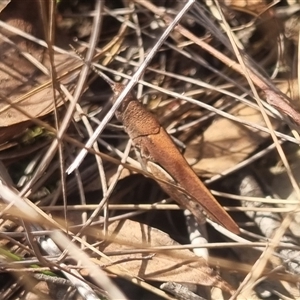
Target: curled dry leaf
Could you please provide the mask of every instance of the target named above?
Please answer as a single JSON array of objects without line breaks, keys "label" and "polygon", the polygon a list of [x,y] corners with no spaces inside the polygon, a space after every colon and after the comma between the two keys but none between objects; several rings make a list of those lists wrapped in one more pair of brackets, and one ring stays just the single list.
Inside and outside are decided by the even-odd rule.
[{"label": "curled dry leaf", "polygon": [[[9,126],[30,120],[32,118],[37,118],[46,115],[53,111],[55,106],[58,107],[63,104],[63,100],[59,92],[55,91],[57,101],[54,103],[53,91],[51,85],[43,86],[45,83],[49,83],[49,76],[40,75],[33,80],[39,85],[35,87],[28,82],[19,91],[16,84],[15,93],[11,93],[11,97],[5,97],[0,105],[0,126],[2,127]],[[55,58],[61,60],[65,60],[64,63],[59,64],[57,60],[56,61],[56,69],[59,75],[62,70],[74,65],[75,59],[71,59],[66,55],[59,55]],[[23,114],[21,110],[25,111],[27,114]],[[4,100],[8,98],[8,102]],[[11,107],[13,106],[18,108]]]},{"label": "curled dry leaf", "polygon": [[[0,136],[5,136],[2,131],[9,132],[8,128],[2,128],[30,120],[32,118],[43,116],[53,111],[55,105],[60,106],[63,102],[58,91],[55,92],[58,100],[54,105],[54,99],[52,87],[50,83],[50,77],[41,73],[33,63],[29,62],[22,54],[30,54],[37,62],[41,63],[49,69],[49,61],[46,49],[20,36],[0,27],[0,70],[1,90],[0,95],[1,99],[0,104]],[[39,12],[39,6],[38,1],[24,1],[12,0],[0,14],[0,19],[7,24],[15,27],[38,38],[43,38],[43,24]],[[58,75],[74,66],[75,58],[71,58],[66,54],[59,54],[55,56],[55,65]],[[17,107],[29,114],[28,116],[12,106]],[[20,124],[22,130],[29,125],[23,126]],[[1,138],[0,142],[6,141]]]},{"label": "curled dry leaf", "polygon": [[[1,94],[9,97],[24,90],[28,84],[28,82],[33,83],[34,77],[36,74],[36,67],[26,59],[19,54],[22,52],[30,53],[37,61],[42,62],[44,57],[44,49],[36,44],[25,39],[19,35],[11,32],[5,29],[1,28],[0,32],[1,34],[0,44],[1,62],[0,74],[1,82]],[[37,1],[30,1],[31,9],[28,9],[29,1],[18,1],[14,0],[0,13],[0,19],[7,24],[15,27],[38,38],[43,38],[43,30],[42,21],[40,15],[36,13],[39,8]],[[14,45],[13,45],[4,38],[8,38]]]},{"label": "curled dry leaf", "polygon": [[226,0],[226,5],[229,6],[246,9],[256,10],[263,5],[265,5],[264,1],[258,0],[250,0],[252,1],[244,0],[228,0],[227,2]]},{"label": "curled dry leaf", "polygon": [[[222,118],[217,118],[206,130],[201,138],[201,141],[194,140],[192,145],[188,145],[185,155],[188,161],[193,164],[194,170],[199,174],[208,176],[222,173],[224,171],[234,166],[246,158],[257,149],[260,143],[264,141],[268,134],[232,121]],[[260,112],[243,104],[238,104],[228,112],[246,121],[261,125],[265,125]],[[198,155],[198,160],[195,164],[195,157],[200,153],[200,158]]]},{"label": "curled dry leaf", "polygon": [[[117,266],[127,269],[132,276],[138,276],[143,279],[147,280],[180,282],[198,284],[208,286],[215,286],[219,287],[223,290],[231,293],[232,289],[224,280],[214,273],[203,258],[196,257],[190,250],[165,250],[158,252],[151,250],[151,247],[168,246],[179,245],[165,233],[152,227],[133,221],[127,220],[125,221],[118,221],[109,225],[107,239],[108,241],[100,246],[100,250],[107,254],[111,260],[112,264],[107,265],[107,260],[101,257],[99,263],[109,271],[115,272]],[[144,249],[149,247],[149,251],[140,253],[128,254],[120,254],[124,251],[140,249]],[[101,239],[104,237],[104,232],[100,232],[94,226],[94,229],[89,228],[89,233],[93,233]],[[111,255],[112,251],[115,254]]]},{"label": "curled dry leaf", "polygon": [[10,0],[1,0],[0,3],[0,13],[10,2]]},{"label": "curled dry leaf", "polygon": [[[189,163],[193,165],[194,170],[199,174],[206,176],[210,176],[221,173],[239,163],[245,159],[255,151],[260,144],[270,135],[260,131],[220,117],[213,122],[199,139],[195,139],[191,144],[187,145],[185,156]],[[261,113],[255,109],[240,103],[230,110],[229,113],[246,121],[265,126]],[[277,87],[285,94],[294,99],[293,104],[299,107],[297,100],[299,98],[298,91],[298,86],[296,80],[290,81],[283,81],[277,84]],[[274,129],[276,129],[279,123],[271,119]]]},{"label": "curled dry leaf", "polygon": [[[203,134],[200,141],[196,140],[190,145],[188,145],[185,155],[188,161],[190,162],[197,173],[202,175],[209,176],[222,173],[224,171],[234,166],[245,159],[255,151],[260,144],[270,135],[257,130],[223,118],[219,118],[212,123]],[[239,104],[229,111],[232,115],[236,116],[243,120],[263,126],[265,125],[261,113],[257,110],[243,104]],[[285,94],[294,99],[293,104],[299,107],[297,100],[299,98],[298,91],[298,86],[296,80],[290,81],[283,81],[277,84],[277,87]],[[278,126],[278,122],[273,119],[271,119],[274,129]]]}]

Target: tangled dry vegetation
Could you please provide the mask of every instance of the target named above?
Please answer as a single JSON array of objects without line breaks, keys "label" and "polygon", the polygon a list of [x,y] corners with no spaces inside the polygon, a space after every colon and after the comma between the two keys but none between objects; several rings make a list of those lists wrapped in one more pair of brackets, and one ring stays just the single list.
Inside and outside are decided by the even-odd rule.
[{"label": "tangled dry vegetation", "polygon": [[[299,299],[300,250],[299,245],[299,140],[300,113],[298,76],[299,70],[299,22],[300,4],[291,0],[273,2],[252,0],[204,1],[122,0],[114,1],[88,0],[1,0],[0,5],[0,130],[1,264],[0,299]],[[142,146],[135,148],[127,133],[129,127],[139,131],[145,125],[139,115],[126,112],[126,122],[121,122],[114,115],[111,98],[124,98],[123,87],[116,96],[103,78],[103,73],[128,89],[132,88],[137,99],[158,119],[193,169],[239,226],[240,234],[235,234],[209,220],[207,224],[198,224],[190,213],[179,206],[159,187],[188,199],[190,191],[177,181],[166,183],[153,171],[162,172],[165,163],[170,165],[171,177],[176,179],[177,160],[167,154],[159,157],[151,174],[141,164],[153,163],[151,156]],[[87,154],[81,162],[77,157],[85,147]],[[158,143],[153,151],[164,148],[164,143]]]}]

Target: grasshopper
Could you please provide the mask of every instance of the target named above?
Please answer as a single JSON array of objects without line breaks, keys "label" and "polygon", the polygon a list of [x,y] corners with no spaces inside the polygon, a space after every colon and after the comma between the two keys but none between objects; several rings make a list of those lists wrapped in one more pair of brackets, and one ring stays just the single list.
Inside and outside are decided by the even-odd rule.
[{"label": "grasshopper", "polygon": [[[150,171],[158,180],[157,181],[164,191],[168,194],[181,206],[187,209],[194,215],[198,222],[203,223],[205,215],[234,233],[239,234],[239,227],[232,219],[204,185],[179,151],[171,138],[152,113],[146,110],[140,103],[131,92],[123,101],[121,105],[115,114],[117,118],[123,125],[125,130],[131,139],[135,148],[139,154],[143,168]],[[110,86],[114,93],[115,100],[122,91],[125,85],[113,81],[102,72],[97,72]],[[180,189],[176,188],[177,185]]]}]

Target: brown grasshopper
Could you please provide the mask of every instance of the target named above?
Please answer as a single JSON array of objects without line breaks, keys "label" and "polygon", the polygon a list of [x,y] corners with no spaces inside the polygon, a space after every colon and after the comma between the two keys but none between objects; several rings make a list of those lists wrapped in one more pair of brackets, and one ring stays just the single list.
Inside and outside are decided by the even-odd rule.
[{"label": "brown grasshopper", "polygon": [[[232,219],[212,195],[198,177],[177,148],[168,134],[153,115],[143,107],[133,95],[129,94],[123,101],[121,105],[115,114],[117,118],[123,125],[125,129],[139,153],[141,158],[143,167],[151,172],[157,178],[159,183],[163,190],[182,206],[189,210],[196,218],[202,224],[204,219],[203,214],[207,214],[209,218],[223,226],[234,233],[239,234],[239,227]],[[114,93],[115,100],[122,91],[125,85],[113,81],[103,73],[97,72],[111,87]],[[176,188],[174,184],[180,187],[183,192]],[[165,183],[170,182],[171,184]]]}]

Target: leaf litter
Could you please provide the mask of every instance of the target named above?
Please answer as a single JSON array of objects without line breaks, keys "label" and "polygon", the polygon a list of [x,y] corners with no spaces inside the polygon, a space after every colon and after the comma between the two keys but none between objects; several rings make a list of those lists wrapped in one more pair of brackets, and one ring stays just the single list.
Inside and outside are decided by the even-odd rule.
[{"label": "leaf litter", "polygon": [[[85,159],[76,176],[60,177],[89,137],[85,125],[94,130],[107,111],[111,91],[92,72],[82,90],[76,113],[76,122],[71,122],[61,140],[64,146],[56,153],[57,147],[49,147],[58,131],[74,94],[82,61],[68,48],[55,48],[54,59],[45,47],[27,40],[8,26],[12,25],[37,39],[44,40],[43,23],[49,29],[49,24],[38,15],[40,1],[31,1],[32,10],[28,10],[28,1],[11,0],[2,4],[0,15],[0,46],[2,59],[0,63],[1,95],[0,112],[0,157],[4,164],[1,171],[2,183],[9,186],[19,201],[14,185],[22,178],[26,185],[19,184],[19,190],[35,202],[32,207],[41,204],[59,223],[47,222],[46,230],[69,227],[72,239],[74,233],[81,234],[75,240],[84,246],[94,262],[111,276],[125,277],[160,297],[171,298],[151,282],[167,281],[214,286],[231,293],[237,289],[232,299],[241,296],[261,299],[268,295],[277,299],[297,298],[298,261],[297,240],[289,235],[297,235],[298,216],[293,213],[294,205],[289,213],[277,213],[278,205],[265,205],[260,202],[237,202],[221,199],[229,211],[248,209],[249,213],[235,212],[231,214],[243,229],[241,237],[222,237],[208,227],[209,242],[221,241],[225,247],[220,251],[216,249],[210,255],[211,267],[204,258],[197,257],[189,250],[158,250],[160,246],[178,246],[176,239],[182,244],[189,244],[187,235],[181,229],[186,226],[182,215],[178,218],[178,207],[161,201],[166,197],[155,184],[136,175],[139,164],[131,148],[124,154],[128,139],[115,119],[111,120],[98,140],[101,152],[123,162],[119,165],[98,158],[97,165],[91,154]],[[295,67],[297,58],[295,30],[289,26],[297,17],[299,9],[293,4],[269,6],[263,2],[250,2],[232,1],[225,4],[202,4],[196,2],[154,57],[142,77],[135,91],[138,97],[157,117],[174,139],[198,175],[209,180],[214,189],[227,192],[228,198],[232,192],[253,197],[258,195],[238,185],[237,176],[254,176],[265,192],[259,195],[259,200],[265,196],[272,199],[283,197],[280,178],[272,188],[273,172],[276,166],[286,166],[288,174],[283,191],[297,190],[288,183],[293,177],[287,163],[294,165],[298,144],[296,130],[293,138],[291,129],[297,129],[299,124],[297,74]],[[181,8],[179,4],[164,3],[166,11],[154,1],[135,1],[122,6],[105,2],[101,8],[103,20],[95,57],[95,66],[107,72],[115,82],[134,74],[144,57],[154,45],[153,37],[158,38]],[[82,52],[93,29],[92,18],[86,17],[94,8],[94,1],[77,4],[61,0],[57,8],[48,16],[57,22],[57,45],[72,43]],[[4,204],[2,215],[1,233],[5,246],[13,253],[21,253],[25,261],[39,257],[39,265],[53,269],[53,264],[42,259],[37,247],[32,244],[33,238],[24,235],[22,228],[28,231],[28,227],[20,219],[46,225],[45,219],[9,208]],[[225,248],[229,238],[241,245],[243,240],[266,242],[265,247],[238,251],[236,247]],[[28,138],[32,126],[42,126],[42,133]],[[44,165],[43,156],[47,149],[53,149],[52,157]],[[282,155],[280,160],[275,153],[264,151],[273,144]],[[76,208],[54,213],[55,205],[66,208],[67,204]],[[214,299],[231,297],[211,289]],[[266,118],[261,116],[262,106],[271,120],[269,127],[265,125]],[[56,82],[53,86],[49,74],[55,65]],[[32,175],[43,164],[43,169],[30,184]],[[257,86],[257,92],[247,84],[247,77]],[[245,263],[245,268],[235,268],[232,262]],[[230,37],[241,50],[234,52]],[[279,143],[270,139],[270,132],[277,136]],[[74,35],[80,38],[79,47],[72,39]],[[17,283],[30,291],[34,284],[27,285]],[[2,173],[7,169],[13,183]],[[247,72],[238,58],[239,54],[244,60]],[[145,214],[136,221],[128,220],[141,214]],[[23,242],[31,251],[19,248]],[[263,208],[269,209],[272,214],[263,214]],[[9,291],[9,281],[1,289]],[[96,210],[90,209],[96,203],[100,203]],[[232,32],[226,36],[227,24]],[[286,250],[274,251],[280,245]],[[278,224],[273,228],[273,221],[278,218]],[[220,21],[223,15],[229,24]],[[106,205],[108,200],[114,211]],[[99,215],[103,209],[105,218]],[[283,42],[279,47],[279,36]],[[296,191],[292,198],[298,198]],[[112,221],[121,218],[125,221]],[[86,275],[83,280],[90,280]]]}]

